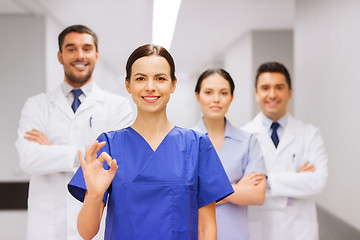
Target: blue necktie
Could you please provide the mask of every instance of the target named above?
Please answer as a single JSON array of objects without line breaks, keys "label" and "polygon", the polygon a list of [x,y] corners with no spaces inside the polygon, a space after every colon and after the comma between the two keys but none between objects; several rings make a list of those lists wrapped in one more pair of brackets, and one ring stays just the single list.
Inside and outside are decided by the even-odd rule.
[{"label": "blue necktie", "polygon": [[277,147],[279,143],[279,138],[277,132],[278,127],[280,126],[279,123],[275,122],[273,122],[271,126],[272,131],[271,138],[276,148],[277,148]]},{"label": "blue necktie", "polygon": [[75,113],[78,108],[79,107],[81,103],[79,99],[79,96],[83,93],[81,89],[75,89],[71,90],[72,94],[73,92],[74,98],[73,102],[71,106],[74,112]]}]

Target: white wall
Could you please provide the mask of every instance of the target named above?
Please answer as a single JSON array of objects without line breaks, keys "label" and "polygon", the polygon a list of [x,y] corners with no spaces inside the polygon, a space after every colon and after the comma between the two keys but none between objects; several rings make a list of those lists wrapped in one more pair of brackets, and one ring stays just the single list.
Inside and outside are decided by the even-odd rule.
[{"label": "white wall", "polygon": [[253,102],[252,99],[253,88],[251,83],[252,75],[252,51],[253,43],[252,34],[250,33],[243,36],[229,47],[224,55],[224,69],[229,72],[233,79],[235,84],[234,98],[230,107],[228,111],[227,117],[230,122],[235,126],[240,127],[250,120],[252,115]]},{"label": "white wall", "polygon": [[169,103],[167,107],[167,114],[170,121],[177,126],[188,128],[195,126],[198,122],[201,116],[201,111],[197,103],[195,95],[195,87],[198,76],[193,75],[186,73],[177,73],[176,76],[178,80],[176,88],[170,99]]},{"label": "white wall", "polygon": [[45,65],[46,79],[46,91],[48,92],[54,89],[63,81],[64,77],[64,73],[62,65],[59,62],[57,57],[58,49],[58,34],[62,31],[62,27],[61,27],[50,18],[45,18],[46,23],[44,31],[45,35],[45,43],[46,41],[45,47],[46,61]]},{"label": "white wall", "polygon": [[27,214],[27,212],[22,210],[15,210],[13,211],[0,211],[0,239],[3,240],[22,240],[26,239]]},{"label": "white wall", "polygon": [[359,139],[360,129],[360,77],[359,64],[360,42],[360,1],[350,0],[321,0],[317,1],[303,0],[297,0],[296,5],[295,46],[295,82],[294,103],[295,115],[306,122],[310,122],[321,128],[329,156],[329,176],[327,186],[324,192],[317,200],[320,205],[358,229],[360,229],[360,212],[359,208],[360,188],[359,170],[360,166],[360,143]]},{"label": "white wall", "polygon": [[18,156],[14,145],[17,135],[18,122],[21,110],[27,98],[32,95],[45,90],[45,51],[44,47],[45,43],[44,32],[45,21],[43,17],[39,16],[5,15],[0,15],[0,30],[1,34],[0,41],[0,79],[1,83],[0,94],[0,100],[1,118],[0,131],[3,137],[0,138],[0,151],[2,154],[0,160],[1,167],[0,170],[0,181],[20,181],[25,180],[29,177],[21,171],[19,165]]},{"label": "white wall", "polygon": [[[14,143],[17,137],[18,122],[21,110],[27,98],[37,93],[45,91],[45,35],[44,31],[45,25],[45,18],[40,16],[12,15],[0,15],[0,30],[1,34],[0,43],[0,79],[1,83],[0,94],[0,108],[2,112],[1,118],[0,131],[3,137],[0,140],[0,152],[2,153],[0,161],[1,166],[0,171],[0,182],[19,181],[28,181],[28,176],[20,168],[17,154]],[[0,238],[6,240],[12,240],[25,239],[26,225],[26,211],[18,210],[20,211],[0,211]]]}]

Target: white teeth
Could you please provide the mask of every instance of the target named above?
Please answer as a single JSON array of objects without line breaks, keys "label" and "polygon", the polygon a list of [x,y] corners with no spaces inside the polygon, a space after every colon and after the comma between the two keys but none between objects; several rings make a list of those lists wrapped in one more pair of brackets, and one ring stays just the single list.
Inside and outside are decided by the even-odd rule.
[{"label": "white teeth", "polygon": [[155,100],[159,97],[144,97],[144,99],[149,100]]},{"label": "white teeth", "polygon": [[76,67],[85,67],[85,64],[81,64],[83,65],[73,65]]}]

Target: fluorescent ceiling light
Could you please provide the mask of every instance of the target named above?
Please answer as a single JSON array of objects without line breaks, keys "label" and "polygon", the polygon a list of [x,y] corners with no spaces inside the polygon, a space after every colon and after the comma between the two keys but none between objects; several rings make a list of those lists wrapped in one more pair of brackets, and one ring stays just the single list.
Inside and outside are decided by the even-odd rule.
[{"label": "fluorescent ceiling light", "polygon": [[171,45],[174,32],[179,9],[180,7],[181,0],[153,0],[153,23],[152,42],[157,45],[159,45],[169,50],[170,50]]}]

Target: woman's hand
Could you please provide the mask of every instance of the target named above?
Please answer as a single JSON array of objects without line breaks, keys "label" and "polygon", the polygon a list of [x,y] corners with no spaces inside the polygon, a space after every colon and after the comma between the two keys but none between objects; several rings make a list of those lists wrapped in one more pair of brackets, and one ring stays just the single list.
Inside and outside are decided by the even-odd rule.
[{"label": "woman's hand", "polygon": [[249,185],[256,186],[266,178],[263,173],[253,172],[251,172],[242,177],[238,183],[235,185]]},{"label": "woman's hand", "polygon": [[[85,156],[86,162],[80,150],[78,153],[80,162],[83,172],[84,177],[86,184],[88,197],[102,198],[103,195],[110,185],[113,179],[118,168],[116,160],[111,158],[110,155],[104,152],[97,158],[97,153],[105,144],[105,142],[98,143],[97,141],[89,147],[88,146]],[[110,170],[106,170],[102,167],[105,160],[110,167]]]},{"label": "woman's hand", "polygon": [[266,189],[266,178],[264,174],[256,172],[251,172],[242,177],[236,184],[232,184],[234,191],[235,192],[216,204],[219,205],[228,202],[238,205],[262,205],[264,201]]}]

